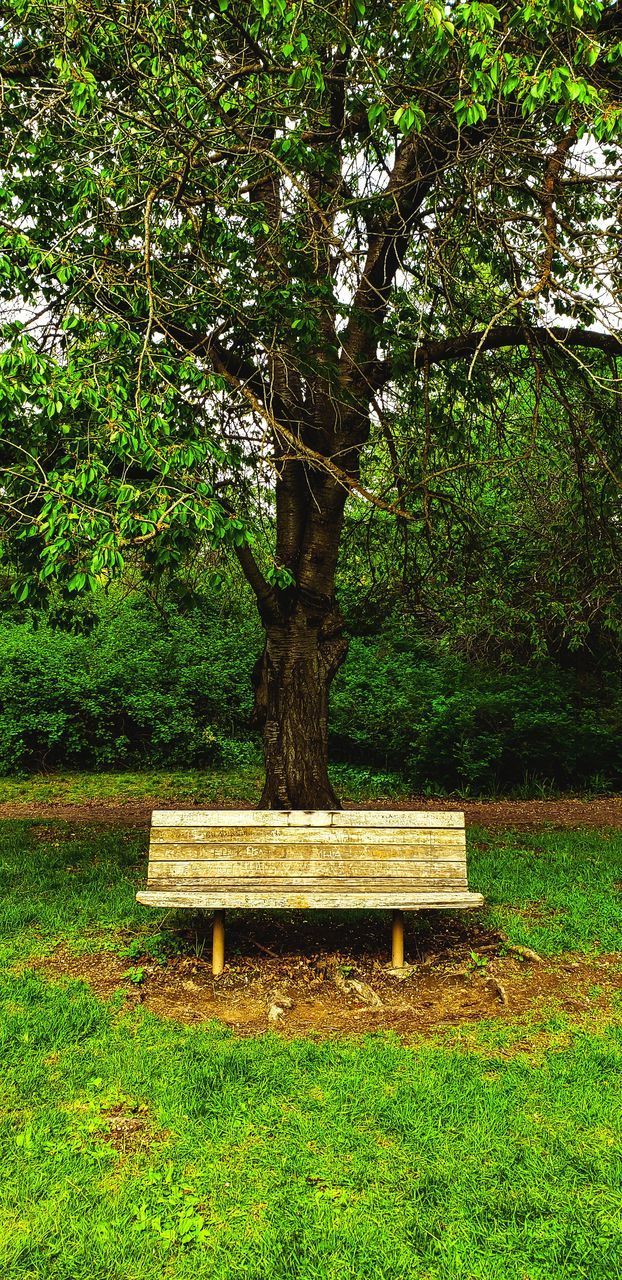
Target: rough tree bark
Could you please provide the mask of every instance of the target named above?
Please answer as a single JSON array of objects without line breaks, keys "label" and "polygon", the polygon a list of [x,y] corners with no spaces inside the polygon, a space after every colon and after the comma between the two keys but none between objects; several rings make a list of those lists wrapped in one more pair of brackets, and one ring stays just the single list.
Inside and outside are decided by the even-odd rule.
[{"label": "rough tree bark", "polygon": [[277,484],[277,550],[280,563],[289,570],[295,584],[283,590],[267,586],[246,550],[243,568],[254,589],[265,634],[264,650],[252,673],[255,692],[254,724],[262,730],[266,773],[260,808],[340,808],[340,802],[328,777],[328,717],[330,688],[334,677],[346,657],[348,645],[344,633],[344,620],[335,599],[335,575],[346,492],[325,473],[284,457]]},{"label": "rough tree bark", "polygon": [[289,616],[282,623],[268,625],[264,651],[255,668],[255,723],[262,728],[266,776],[260,803],[261,808],[340,808],[340,802],[328,777],[328,714],[330,685],[347,653],[347,641],[343,635],[343,620],[335,605],[321,617],[298,599],[294,598]]}]

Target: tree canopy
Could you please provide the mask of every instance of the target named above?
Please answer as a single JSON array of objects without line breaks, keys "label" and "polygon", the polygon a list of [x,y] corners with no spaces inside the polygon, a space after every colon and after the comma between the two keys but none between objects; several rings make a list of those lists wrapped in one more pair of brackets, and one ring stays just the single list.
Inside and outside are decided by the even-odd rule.
[{"label": "tree canopy", "polygon": [[[288,0],[228,0],[189,6],[11,0],[4,19],[0,286],[6,311],[0,367],[5,552],[22,566],[15,588],[21,600],[51,576],[77,591],[119,571],[128,548],[140,547],[158,570],[172,565],[198,537],[232,546],[255,594],[268,637],[264,668],[256,673],[259,713],[277,755],[290,757],[306,723],[324,755],[327,687],[345,652],[333,583],[347,498],[365,502],[426,534],[438,486],[438,448],[451,468],[471,468],[502,452],[512,459],[512,421],[522,414],[536,445],[543,429],[545,395],[583,444],[582,465],[608,475],[607,503],[614,503],[622,320],[619,313],[622,8],[595,0],[394,5],[351,0],[299,5]],[[271,803],[335,800],[315,766],[302,782],[289,762],[265,799]],[[311,633],[317,653],[294,695],[289,662],[301,663]],[[276,685],[300,708],[283,741],[284,709]]]}]

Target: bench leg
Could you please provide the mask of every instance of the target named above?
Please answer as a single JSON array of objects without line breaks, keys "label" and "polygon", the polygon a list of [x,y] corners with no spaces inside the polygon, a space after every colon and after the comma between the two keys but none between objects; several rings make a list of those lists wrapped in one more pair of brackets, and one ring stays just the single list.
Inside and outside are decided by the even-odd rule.
[{"label": "bench leg", "polygon": [[404,967],[404,913],[400,910],[394,910],[392,924],[392,964],[393,968],[400,968]]},{"label": "bench leg", "polygon": [[218,976],[223,972],[224,966],[225,943],[224,910],[216,910],[213,914],[213,925],[212,936],[213,940],[212,953],[212,968],[214,976]]}]

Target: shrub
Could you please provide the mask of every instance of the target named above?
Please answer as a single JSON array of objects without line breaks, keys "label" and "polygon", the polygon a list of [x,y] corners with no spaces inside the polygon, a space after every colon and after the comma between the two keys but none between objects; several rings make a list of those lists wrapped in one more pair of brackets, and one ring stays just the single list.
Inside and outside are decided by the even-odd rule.
[{"label": "shrub", "polygon": [[[128,600],[101,601],[95,624],[88,634],[74,634],[48,626],[9,623],[0,628],[0,771],[6,774],[42,767],[198,766],[215,762],[234,769],[256,763],[259,743],[249,730],[252,697],[250,671],[262,641],[255,617],[231,610],[225,615],[210,601],[183,613],[170,604],[159,610],[138,595]],[[588,786],[597,777],[600,788],[622,786],[622,691],[619,678],[587,680],[548,663],[495,672],[433,649],[416,636],[396,627],[379,636],[353,637],[348,659],[334,683],[331,714],[332,759],[378,772],[395,769],[417,790],[499,791],[519,786],[527,778],[563,788]]]},{"label": "shrub", "polygon": [[199,764],[219,759],[220,748],[228,758],[235,750],[231,740],[246,736],[251,707],[250,665],[259,640],[257,630],[248,619],[230,623],[213,612],[181,614],[169,609],[162,614],[141,600],[104,607],[95,628],[87,635],[69,633],[46,626],[8,625],[0,628],[0,772],[9,773],[19,769],[62,765]]},{"label": "shrub", "polygon": [[622,692],[619,679],[586,681],[549,663],[497,671],[471,665],[455,657],[422,649],[414,640],[381,638],[352,641],[350,658],[335,681],[331,722],[334,747],[340,758],[400,770],[415,788],[497,791],[518,786],[526,778],[546,781],[560,788],[588,786],[596,776],[601,787],[619,787],[622,783]]}]

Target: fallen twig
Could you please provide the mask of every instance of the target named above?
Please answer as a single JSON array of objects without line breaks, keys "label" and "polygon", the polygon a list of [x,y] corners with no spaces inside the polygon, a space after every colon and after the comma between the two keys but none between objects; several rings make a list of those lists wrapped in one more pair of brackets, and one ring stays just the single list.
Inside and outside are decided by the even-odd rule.
[{"label": "fallen twig", "polygon": [[252,946],[253,945],[264,953],[267,954],[273,958],[279,959],[281,958],[280,954],[269,948],[261,944],[257,941],[255,939],[251,939]]},{"label": "fallen twig", "polygon": [[506,944],[506,949],[509,953],[517,956],[523,959],[529,960],[536,963],[544,963],[543,959],[540,955],[530,948],[525,946]]}]

